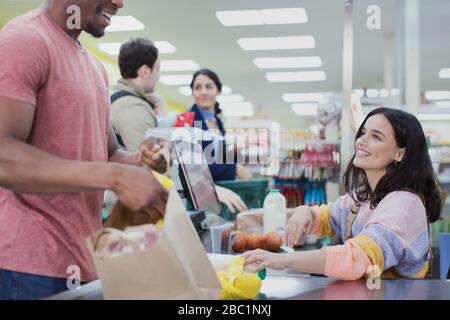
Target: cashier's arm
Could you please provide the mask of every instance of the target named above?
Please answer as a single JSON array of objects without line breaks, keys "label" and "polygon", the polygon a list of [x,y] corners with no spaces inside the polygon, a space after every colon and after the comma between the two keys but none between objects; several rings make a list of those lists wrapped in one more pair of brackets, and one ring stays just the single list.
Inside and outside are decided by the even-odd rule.
[{"label": "cashier's arm", "polygon": [[245,263],[248,264],[257,263],[257,271],[261,270],[265,268],[278,269],[276,270],[287,269],[291,269],[298,272],[318,274],[325,274],[326,256],[326,252],[324,248],[319,250],[303,251],[299,251],[291,253],[286,253],[282,254],[269,252],[259,249],[245,252],[243,255],[245,259]]}]

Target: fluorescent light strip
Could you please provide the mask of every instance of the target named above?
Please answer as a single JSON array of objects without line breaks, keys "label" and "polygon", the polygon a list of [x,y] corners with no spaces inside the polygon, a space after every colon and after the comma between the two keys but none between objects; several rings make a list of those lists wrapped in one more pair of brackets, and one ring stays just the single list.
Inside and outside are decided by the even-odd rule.
[{"label": "fluorescent light strip", "polygon": [[445,101],[438,101],[434,102],[435,105],[440,108],[450,108],[450,101],[446,100],[448,101],[443,100]]},{"label": "fluorescent light strip", "polygon": [[154,43],[156,47],[157,47],[160,54],[168,54],[175,53],[176,51],[176,47],[169,42],[167,41],[155,41]]},{"label": "fluorescent light strip", "polygon": [[445,113],[447,114],[420,114],[417,116],[418,120],[423,121],[443,121],[450,120],[450,113]]},{"label": "fluorescent light strip", "polygon": [[391,96],[396,96],[400,95],[400,90],[396,88],[390,90],[392,91],[390,92]]},{"label": "fluorescent light strip", "polygon": [[287,94],[283,94],[282,99],[286,102],[318,102],[324,99],[324,95],[321,93],[285,93]]},{"label": "fluorescent light strip", "polygon": [[380,94],[379,90],[377,89],[367,89],[366,92],[366,97],[371,98],[377,98]]},{"label": "fluorescent light strip", "polygon": [[354,93],[358,95],[360,97],[358,98],[363,98],[365,94],[364,90],[362,89],[355,89],[351,91],[353,92],[351,93]]},{"label": "fluorescent light strip", "polygon": [[162,72],[171,71],[194,71],[200,69],[200,67],[198,63],[192,60],[162,60],[161,63],[160,71]]},{"label": "fluorescent light strip", "polygon": [[364,89],[355,89],[354,88],[353,93],[357,93],[361,98],[365,96],[368,98],[378,98],[376,97],[386,98],[390,96],[397,96],[400,94],[400,90],[396,88],[389,90],[385,88],[380,89],[370,88],[372,89],[367,89],[364,93]]},{"label": "fluorescent light strip", "polygon": [[317,104],[315,103],[296,103],[291,105],[291,109],[293,110],[296,115],[303,116],[316,116],[317,114]]},{"label": "fluorescent light strip", "polygon": [[254,113],[254,106],[252,103],[248,102],[240,102],[238,103],[225,103],[220,105],[220,107],[223,111],[223,115],[227,117],[249,117],[253,115]]},{"label": "fluorescent light strip", "polygon": [[[108,54],[116,56],[119,55],[121,46],[123,44],[120,42],[103,42],[98,45],[98,48],[102,51],[107,53]],[[154,43],[156,47],[157,47],[160,54],[164,54],[175,53],[176,49],[173,45],[166,41],[155,41]]]},{"label": "fluorescent light strip", "polygon": [[190,75],[161,75],[159,80],[162,84],[169,85],[183,85],[190,84],[192,80],[192,75],[188,74]]},{"label": "fluorescent light strip", "polygon": [[227,86],[228,85],[223,85],[222,87],[221,94],[223,95],[232,94],[233,91],[232,91],[231,87]]},{"label": "fluorescent light strip", "polygon": [[450,78],[450,68],[445,68],[441,69],[439,73],[439,77],[443,79],[446,78]]},{"label": "fluorescent light strip", "polygon": [[231,94],[227,95],[220,95],[217,97],[217,101],[222,104],[231,103],[235,103],[242,102],[244,101],[244,97],[242,95],[236,94]]},{"label": "fluorescent light strip", "polygon": [[179,87],[178,90],[179,93],[184,96],[190,96],[192,95],[192,91],[190,87],[191,86],[181,86],[183,87]]},{"label": "fluorescent light strip", "polygon": [[281,8],[277,9],[249,10],[217,11],[216,16],[223,26],[238,26],[261,25],[284,24],[289,24],[304,23],[308,22],[308,18],[304,8]]},{"label": "fluorescent light strip", "polygon": [[132,16],[112,16],[111,19],[111,25],[106,28],[106,32],[131,31],[140,31],[145,29],[145,28],[144,24]]},{"label": "fluorescent light strip", "polygon": [[267,38],[269,37],[251,38],[240,38],[237,40],[239,45],[242,49],[247,51],[260,50],[273,50],[296,49],[307,49],[314,48],[316,45],[314,38],[311,36],[290,36],[286,37],[275,37]]},{"label": "fluorescent light strip", "polygon": [[385,98],[389,96],[389,90],[388,90],[384,88],[379,90],[379,94],[381,98]]},{"label": "fluorescent light strip", "polygon": [[450,91],[426,91],[425,94],[425,98],[428,100],[450,100]]},{"label": "fluorescent light strip", "polygon": [[286,68],[304,68],[317,67],[317,68],[322,66],[322,61],[320,57],[316,56],[312,56],[310,57],[278,57],[256,58],[255,57],[254,62],[257,67],[261,69]]},{"label": "fluorescent light strip", "polygon": [[122,44],[123,43],[100,43],[98,46],[99,49],[104,52],[110,55],[118,55],[120,52],[120,48]]},{"label": "fluorescent light strip", "polygon": [[264,24],[270,25],[273,24],[287,24],[308,23],[308,18],[306,12],[304,8],[299,7],[297,8],[286,8],[270,9],[266,9],[260,10],[261,15],[263,18]]},{"label": "fluorescent light strip", "polygon": [[266,73],[266,79],[271,82],[301,82],[318,81],[322,81],[326,80],[326,75],[324,71],[305,71],[303,72],[272,72]]}]

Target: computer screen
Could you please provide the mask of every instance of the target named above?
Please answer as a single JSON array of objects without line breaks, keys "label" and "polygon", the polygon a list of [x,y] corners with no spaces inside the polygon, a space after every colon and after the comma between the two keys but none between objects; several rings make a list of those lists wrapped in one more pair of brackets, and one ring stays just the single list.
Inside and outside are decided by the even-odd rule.
[{"label": "computer screen", "polygon": [[195,209],[203,209],[206,215],[211,214],[216,214],[223,218],[224,214],[217,195],[212,177],[208,166],[204,157],[201,145],[182,141],[175,141],[175,148],[177,156],[177,160],[179,165],[179,176],[184,189],[186,198],[191,202]]}]

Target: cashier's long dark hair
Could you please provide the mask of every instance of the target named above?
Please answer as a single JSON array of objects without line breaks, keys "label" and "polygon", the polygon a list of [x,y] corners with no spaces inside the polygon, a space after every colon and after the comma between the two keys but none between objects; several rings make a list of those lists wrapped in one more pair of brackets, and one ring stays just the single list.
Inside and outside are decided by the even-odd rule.
[{"label": "cashier's long dark hair", "polygon": [[369,113],[361,125],[356,134],[355,141],[361,136],[363,128],[368,118],[377,114],[383,114],[389,121],[394,131],[397,145],[401,148],[406,148],[403,160],[395,165],[394,162],[388,165],[385,175],[381,178],[376,187],[375,190],[371,190],[365,171],[353,165],[356,153],[352,158],[347,168],[343,178],[346,192],[350,194],[354,200],[359,202],[370,201],[371,207],[376,207],[383,198],[389,193],[395,191],[408,191],[413,192],[419,195],[424,203],[429,222],[434,222],[439,218],[442,207],[441,196],[441,189],[434,175],[431,161],[428,152],[427,144],[423,130],[417,118],[411,114],[400,110],[385,108],[378,108]]}]

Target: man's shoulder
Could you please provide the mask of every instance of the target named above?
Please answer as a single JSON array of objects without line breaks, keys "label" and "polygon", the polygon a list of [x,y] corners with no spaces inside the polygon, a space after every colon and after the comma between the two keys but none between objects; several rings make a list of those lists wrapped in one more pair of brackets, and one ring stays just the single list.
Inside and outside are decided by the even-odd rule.
[{"label": "man's shoulder", "polygon": [[[126,121],[146,121],[150,118],[152,119],[156,118],[155,112],[149,102],[135,95],[131,92],[123,90],[113,90],[111,97],[114,97],[114,94],[118,94],[119,98],[111,103],[111,118],[113,122],[121,120]],[[121,93],[125,93],[122,97]]]},{"label": "man's shoulder", "polygon": [[153,109],[150,103],[144,99],[138,96],[131,92],[125,91],[119,90],[121,91],[113,91],[111,98],[116,98],[113,96],[117,93],[118,97],[115,101],[112,101],[111,105],[113,109],[117,109],[123,111],[139,110],[146,111],[152,113]]},{"label": "man's shoulder", "polygon": [[15,18],[6,23],[0,33],[0,42],[4,45],[8,46],[9,45],[14,47],[18,45],[22,48],[27,48],[31,51],[38,52],[45,49],[45,40],[44,35],[45,27],[42,20],[43,18],[43,13],[38,10],[34,10]]},{"label": "man's shoulder", "polygon": [[117,83],[113,88],[111,95],[112,102],[112,106],[115,106],[120,108],[127,107],[127,108],[140,107],[150,108],[152,107],[149,101],[140,96],[135,90],[124,81],[122,80]]},{"label": "man's shoulder", "polygon": [[44,28],[42,21],[43,15],[44,13],[39,9],[35,9],[24,14],[16,17],[6,23],[1,32],[1,34],[12,34],[25,37],[41,38],[41,29]]}]

